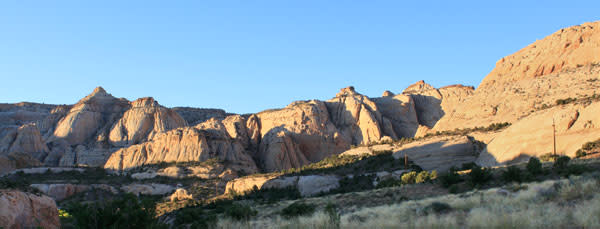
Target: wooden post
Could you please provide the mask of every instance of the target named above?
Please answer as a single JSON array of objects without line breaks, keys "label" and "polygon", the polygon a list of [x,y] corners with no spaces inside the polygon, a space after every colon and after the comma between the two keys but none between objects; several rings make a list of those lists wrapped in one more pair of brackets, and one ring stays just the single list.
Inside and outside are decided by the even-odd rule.
[{"label": "wooden post", "polygon": [[405,169],[409,168],[408,167],[408,158],[407,154],[404,155],[404,159]]},{"label": "wooden post", "polygon": [[555,126],[554,117],[553,120],[553,125],[552,123],[553,131],[553,154],[556,158],[557,153],[556,155],[556,135]]}]

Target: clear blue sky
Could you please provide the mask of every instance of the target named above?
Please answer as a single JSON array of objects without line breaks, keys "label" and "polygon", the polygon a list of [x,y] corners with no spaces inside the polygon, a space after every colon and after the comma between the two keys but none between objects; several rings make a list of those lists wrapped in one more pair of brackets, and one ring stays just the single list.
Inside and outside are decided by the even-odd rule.
[{"label": "clear blue sky", "polygon": [[89,93],[97,86],[102,86],[115,96],[132,100],[139,97],[152,96],[163,105],[222,108],[230,112],[247,113],[284,106],[295,100],[318,99],[326,100],[334,96],[340,88],[351,85],[366,96],[380,96],[385,89],[400,93],[406,86],[422,79],[437,87],[458,83],[476,86],[493,68],[497,60],[564,27],[600,19],[600,1],[478,1],[468,2],[446,1],[429,2],[419,1],[340,1],[303,0],[299,1],[96,1],[18,1],[0,2],[0,103],[26,101],[59,104],[72,104]]}]

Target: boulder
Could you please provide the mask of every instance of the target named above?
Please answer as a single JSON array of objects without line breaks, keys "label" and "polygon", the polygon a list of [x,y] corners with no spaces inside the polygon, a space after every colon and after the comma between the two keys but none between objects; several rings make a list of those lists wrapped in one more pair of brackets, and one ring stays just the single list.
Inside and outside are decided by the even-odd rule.
[{"label": "boulder", "polygon": [[297,185],[298,189],[302,196],[313,196],[318,194],[327,192],[331,190],[339,187],[339,178],[336,176],[328,175],[324,176],[320,175],[311,175],[309,176],[300,176]]},{"label": "boulder", "polygon": [[60,222],[57,207],[55,201],[49,197],[45,196],[39,196],[34,194],[13,190],[0,190],[0,226],[8,228],[60,228]]},{"label": "boulder", "polygon": [[292,176],[282,176],[280,177],[276,175],[263,175],[259,176],[242,177],[228,182],[226,186],[226,193],[244,193],[252,190],[256,187],[258,190],[268,188],[274,188],[279,189],[291,187],[297,188],[303,197],[313,196],[320,193],[329,191],[338,187],[339,187],[339,179],[337,176],[327,175]]},{"label": "boulder", "polygon": [[89,185],[67,184],[31,184],[30,186],[39,190],[46,195],[47,195],[56,201],[61,201],[70,197],[78,193],[84,192],[89,189]]},{"label": "boulder", "polygon": [[121,190],[124,192],[135,194],[137,197],[141,194],[146,195],[165,195],[171,193],[175,190],[175,187],[170,185],[162,184],[153,183],[149,184],[130,184],[122,186],[121,185]]},{"label": "boulder", "polygon": [[182,188],[177,188],[174,193],[169,196],[169,199],[171,202],[183,200],[189,200],[193,199],[193,196],[190,194],[188,194],[187,190],[186,190]]}]

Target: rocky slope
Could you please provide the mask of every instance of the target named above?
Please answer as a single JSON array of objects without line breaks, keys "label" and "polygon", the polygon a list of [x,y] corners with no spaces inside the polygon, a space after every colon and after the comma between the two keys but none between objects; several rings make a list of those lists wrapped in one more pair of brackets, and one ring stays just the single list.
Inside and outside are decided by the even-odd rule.
[{"label": "rocky slope", "polygon": [[456,128],[461,128],[490,125],[488,123],[507,122],[514,122],[523,117],[528,115],[544,104],[553,105],[558,99],[575,98],[592,95],[597,92],[600,86],[598,79],[598,63],[600,63],[600,22],[594,22],[559,30],[553,34],[528,46],[517,52],[498,61],[495,68],[483,80],[472,96],[467,97],[453,108],[451,112],[447,112],[435,125],[434,130],[452,130]]}]

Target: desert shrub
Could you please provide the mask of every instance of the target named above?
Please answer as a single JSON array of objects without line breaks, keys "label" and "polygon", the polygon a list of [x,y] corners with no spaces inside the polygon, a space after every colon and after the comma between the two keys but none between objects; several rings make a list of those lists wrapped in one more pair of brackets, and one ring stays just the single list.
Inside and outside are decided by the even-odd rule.
[{"label": "desert shrub", "polygon": [[452,207],[448,204],[440,202],[433,202],[424,208],[424,211],[428,213],[432,213],[439,214],[446,213],[452,210]]},{"label": "desert shrub", "polygon": [[600,148],[600,139],[597,140],[592,142],[588,142],[582,145],[582,149],[585,150],[592,150],[598,148]]},{"label": "desert shrub", "polygon": [[477,167],[477,163],[476,165],[474,162],[471,162],[467,163],[463,163],[461,167],[461,170],[469,170],[475,167]]},{"label": "desert shrub", "polygon": [[383,180],[377,183],[376,188],[392,187],[401,186],[402,184],[402,182],[403,181],[392,178],[388,178],[388,179]]},{"label": "desert shrub", "polygon": [[587,154],[584,150],[580,149],[576,151],[576,158],[578,158],[585,157]]},{"label": "desert shrub", "polygon": [[570,160],[570,157],[566,156],[559,156],[555,161],[553,165],[554,168],[558,170],[566,169],[568,164]]},{"label": "desert shrub", "polygon": [[430,172],[426,171],[420,171],[415,178],[415,183],[424,183],[432,180],[437,178],[437,172],[435,171]]},{"label": "desert shrub", "polygon": [[491,175],[492,175],[489,169],[477,166],[473,168],[469,174],[469,181],[474,185],[481,185],[485,183],[491,179]]},{"label": "desert shrub", "polygon": [[215,214],[208,213],[203,209],[198,207],[196,208],[185,208],[178,211],[175,218],[174,223],[175,226],[181,226],[189,224],[193,228],[210,228],[215,227],[217,222],[217,218]]},{"label": "desert shrub", "polygon": [[574,98],[568,98],[564,99],[560,99],[556,100],[556,104],[559,105],[563,105],[571,103],[576,101],[578,99]]},{"label": "desert shrub", "polygon": [[336,205],[332,203],[328,203],[325,208],[324,210],[327,215],[328,215],[330,222],[331,226],[332,224],[334,228],[340,228],[341,217],[339,213]]},{"label": "desert shrub", "polygon": [[255,185],[252,190],[246,192],[242,195],[235,195],[235,199],[239,200],[244,199],[260,200],[264,201],[271,202],[287,199],[293,200],[294,199],[298,199],[302,197],[299,191],[296,186],[281,188],[267,188],[259,189]]},{"label": "desert shrub", "polygon": [[118,198],[104,203],[84,204],[77,202],[70,205],[67,210],[73,217],[73,225],[77,228],[168,228],[162,224],[154,217],[154,207],[152,201],[140,201],[134,194],[126,194]]},{"label": "desert shrub", "polygon": [[257,211],[251,208],[250,206],[244,205],[238,203],[234,203],[228,207],[225,211],[225,215],[233,219],[238,220],[248,220],[253,216],[257,215]]},{"label": "desert shrub", "polygon": [[295,202],[283,209],[280,214],[284,217],[289,218],[301,216],[312,215],[315,211],[316,206],[314,204],[310,204],[299,202]]},{"label": "desert shrub", "polygon": [[448,189],[449,192],[454,194],[459,192],[459,188],[458,184],[453,184],[449,186]]},{"label": "desert shrub", "polygon": [[539,159],[535,158],[536,157],[531,157],[528,162],[526,167],[528,172],[533,175],[536,175],[542,173],[543,169],[542,168],[542,164]]},{"label": "desert shrub", "polygon": [[343,193],[360,191],[372,189],[374,188],[373,181],[374,176],[372,175],[360,175],[358,176],[353,176],[352,178],[346,177],[340,179],[339,184],[340,186],[336,189],[331,191],[330,193]]},{"label": "desert shrub", "polygon": [[542,161],[548,162],[552,162],[556,160],[558,157],[558,156],[551,153],[547,153],[542,155],[538,158]]},{"label": "desert shrub", "polygon": [[590,169],[584,165],[578,164],[569,164],[566,169],[562,171],[562,173],[564,176],[575,175],[580,175],[584,173],[589,171]]},{"label": "desert shrub", "polygon": [[401,176],[401,180],[403,184],[414,184],[416,180],[417,174],[417,172],[413,171],[406,173]]},{"label": "desert shrub", "polygon": [[453,170],[450,171],[446,173],[444,173],[438,177],[438,179],[443,187],[448,188],[455,184],[456,184],[462,181],[463,180],[462,177]]},{"label": "desert shrub", "polygon": [[521,183],[523,180],[523,174],[521,173],[521,169],[515,166],[511,166],[507,168],[507,170],[502,173],[502,179],[506,182],[516,182]]}]

